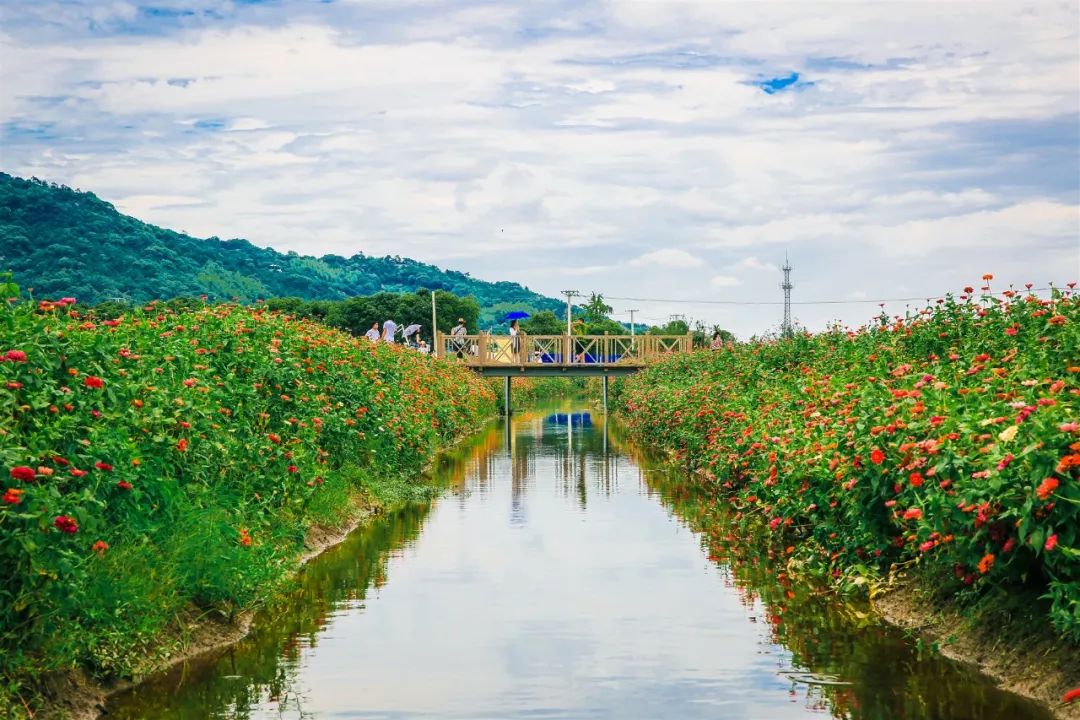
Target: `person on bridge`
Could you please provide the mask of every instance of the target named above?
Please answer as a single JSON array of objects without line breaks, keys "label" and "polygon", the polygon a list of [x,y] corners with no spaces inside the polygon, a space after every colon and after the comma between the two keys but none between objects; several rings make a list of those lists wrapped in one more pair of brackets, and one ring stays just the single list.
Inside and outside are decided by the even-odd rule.
[{"label": "person on bridge", "polygon": [[383,330],[382,339],[386,342],[391,344],[395,342],[395,336],[397,329],[397,324],[391,319],[387,319],[383,325]]},{"label": "person on bridge", "polygon": [[719,331],[715,331],[712,337],[710,345],[710,350],[717,351],[721,350],[724,346],[723,339]]},{"label": "person on bridge", "polygon": [[511,338],[511,345],[512,359],[516,362],[521,363],[521,359],[520,355],[521,351],[521,339],[519,335],[519,327],[518,320],[515,319],[510,322],[509,331]]},{"label": "person on bridge", "polygon": [[416,341],[419,339],[419,332],[421,328],[421,324],[411,324],[404,328],[403,335],[405,344],[410,347],[415,348],[417,347]]},{"label": "person on bridge", "polygon": [[467,331],[464,318],[459,318],[456,326],[452,329],[451,334],[453,341],[453,345],[458,359],[463,359],[465,350],[465,338]]},{"label": "person on bridge", "polygon": [[372,325],[370,329],[365,333],[365,337],[374,343],[380,340],[379,324],[376,320]]}]

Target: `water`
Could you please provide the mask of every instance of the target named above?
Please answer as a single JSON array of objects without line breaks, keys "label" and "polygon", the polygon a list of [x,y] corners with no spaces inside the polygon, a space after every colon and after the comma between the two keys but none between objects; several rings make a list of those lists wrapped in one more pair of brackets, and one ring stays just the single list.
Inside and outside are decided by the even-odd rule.
[{"label": "water", "polygon": [[108,718],[798,718],[827,716],[889,720],[915,718],[1019,720],[1050,717],[1033,704],[997,690],[980,677],[915,645],[855,605],[841,603],[816,589],[790,580],[722,533],[705,542],[687,527],[698,523],[706,508],[667,468],[631,448],[599,415],[573,415],[573,407],[516,416],[511,427],[493,426],[440,462],[436,475],[449,489],[435,504],[407,508],[359,531],[309,565],[295,594],[260,615],[250,638],[209,658],[187,664],[113,700]]}]

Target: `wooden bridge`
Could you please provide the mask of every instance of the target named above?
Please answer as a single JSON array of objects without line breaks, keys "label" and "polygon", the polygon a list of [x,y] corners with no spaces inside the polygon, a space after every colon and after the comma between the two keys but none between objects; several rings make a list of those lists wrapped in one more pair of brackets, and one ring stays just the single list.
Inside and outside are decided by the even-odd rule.
[{"label": "wooden bridge", "polygon": [[557,335],[534,336],[522,333],[515,337],[503,335],[452,335],[437,332],[435,353],[450,360],[456,358],[479,374],[493,376],[621,376],[636,372],[654,358],[675,353],[689,352],[692,348],[692,335],[663,336],[659,335],[624,336],[602,335],[593,336]]},{"label": "wooden bridge", "polygon": [[603,378],[603,401],[606,410],[608,378],[628,375],[638,371],[653,359],[669,354],[690,352],[692,348],[692,335],[663,336],[659,335],[625,336],[529,335],[522,333],[515,337],[504,335],[452,335],[436,333],[435,353],[440,357],[458,360],[481,375],[505,378],[506,408],[509,415],[510,377],[595,376]]}]

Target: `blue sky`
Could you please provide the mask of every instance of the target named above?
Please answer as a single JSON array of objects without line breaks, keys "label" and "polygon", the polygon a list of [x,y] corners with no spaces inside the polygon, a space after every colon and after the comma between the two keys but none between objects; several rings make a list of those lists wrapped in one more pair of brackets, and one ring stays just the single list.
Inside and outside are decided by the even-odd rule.
[{"label": "blue sky", "polygon": [[[136,217],[201,236],[244,237],[257,244],[312,254],[401,254],[492,279],[513,279],[550,295],[569,287],[615,296],[707,300],[779,300],[779,263],[791,256],[797,300],[929,296],[960,288],[991,271],[1000,283],[1065,283],[1080,276],[1080,18],[1075,3],[939,2],[740,3],[726,2],[434,2],[401,0],[302,2],[0,0],[0,168],[94,191]],[[616,309],[661,322],[677,312],[729,327],[744,336],[776,327],[778,308],[615,300]],[[800,321],[816,329],[833,319],[859,324],[878,310],[875,304],[797,306]]]}]

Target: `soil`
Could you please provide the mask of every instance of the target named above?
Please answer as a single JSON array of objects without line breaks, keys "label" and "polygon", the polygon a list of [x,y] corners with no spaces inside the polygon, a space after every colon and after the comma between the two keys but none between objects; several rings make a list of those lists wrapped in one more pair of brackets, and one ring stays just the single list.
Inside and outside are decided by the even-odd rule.
[{"label": "soil", "polygon": [[872,601],[876,611],[888,622],[912,632],[937,646],[944,656],[975,667],[994,680],[1001,688],[1044,704],[1059,718],[1066,720],[1080,720],[1080,700],[1066,706],[1061,699],[1066,692],[1080,686],[1080,649],[1067,643],[1048,629],[1038,629],[1024,617],[1010,617],[1009,613],[1001,612],[974,619],[953,604],[936,599],[925,588],[932,585],[909,576],[900,578]]},{"label": "soil", "polygon": [[[31,716],[37,720],[96,720],[102,716],[106,700],[111,695],[137,685],[138,681],[123,681],[104,684],[91,678],[81,671],[73,671],[51,678],[45,685],[44,691],[52,700],[41,710]],[[169,635],[176,639],[177,650],[169,654],[166,659],[149,665],[141,675],[146,677],[218,649],[235,643],[244,638],[250,630],[254,612],[245,612],[231,620],[219,616],[193,615],[180,622]],[[358,501],[350,520],[340,527],[312,526],[306,536],[304,553],[299,557],[297,569],[328,549],[342,542],[346,536],[375,514],[374,509]]]}]

